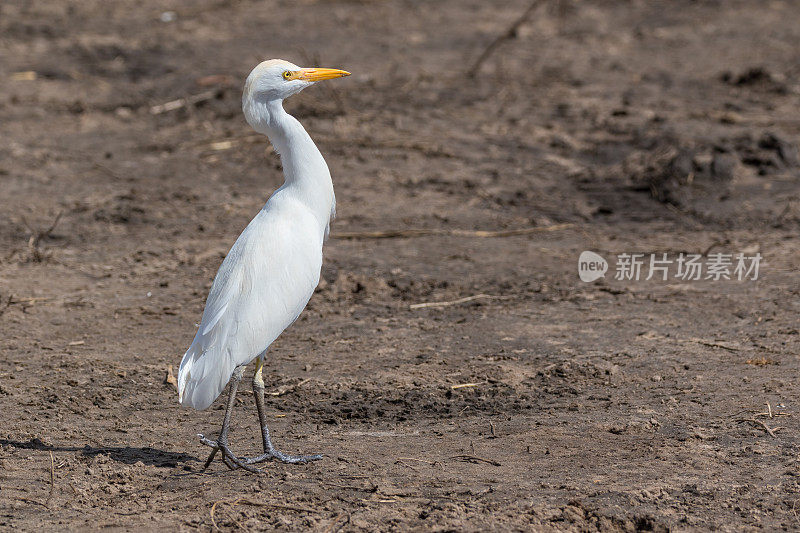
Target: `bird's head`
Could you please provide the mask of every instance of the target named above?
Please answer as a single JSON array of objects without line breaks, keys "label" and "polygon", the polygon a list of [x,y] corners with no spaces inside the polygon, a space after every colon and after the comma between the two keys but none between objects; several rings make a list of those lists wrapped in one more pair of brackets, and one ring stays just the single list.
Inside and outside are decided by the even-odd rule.
[{"label": "bird's head", "polygon": [[288,97],[319,81],[347,76],[351,73],[342,70],[326,68],[303,68],[285,60],[273,59],[261,63],[254,68],[247,78],[243,94],[243,107],[247,120],[252,124],[251,118],[256,119],[260,109],[263,105],[275,101],[279,102]]}]

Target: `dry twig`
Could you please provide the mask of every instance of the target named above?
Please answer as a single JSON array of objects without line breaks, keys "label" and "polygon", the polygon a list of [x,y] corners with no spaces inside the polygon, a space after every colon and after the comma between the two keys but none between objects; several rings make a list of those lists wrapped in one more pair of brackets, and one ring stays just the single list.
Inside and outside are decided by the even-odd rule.
[{"label": "dry twig", "polygon": [[755,418],[744,418],[742,419],[738,419],[737,422],[748,422],[760,427],[766,431],[771,437],[776,438],[775,432],[784,428],[780,427],[771,428],[764,422]]},{"label": "dry twig", "polygon": [[754,415],[753,414],[754,418],[761,416],[766,416],[771,419],[777,417],[788,417],[792,415],[790,413],[782,412],[774,412],[771,407],[769,401],[766,405],[768,410],[765,412],[761,412]]},{"label": "dry twig", "polygon": [[[341,529],[350,522],[351,517],[349,513],[342,513],[336,517],[330,525],[325,531],[328,533],[333,533]],[[343,522],[339,523],[342,518],[346,518]]]},{"label": "dry twig", "polygon": [[50,502],[53,497],[55,489],[54,474],[54,458],[52,450],[49,451],[50,461],[50,491],[46,503],[48,507]]},{"label": "dry twig", "polygon": [[20,501],[27,503],[31,503],[39,505],[45,507],[45,508],[49,508],[47,505],[37,500],[24,497],[16,496],[12,496],[11,498],[15,500]]},{"label": "dry twig", "polygon": [[9,295],[9,296],[4,305],[0,307],[0,316],[2,316],[12,305],[16,305],[21,304],[23,313],[27,312],[27,308],[31,307],[38,302],[55,300],[52,298],[47,297],[33,298],[22,298],[16,299],[13,295]]},{"label": "dry twig", "polygon": [[407,457],[398,457],[397,460],[410,461],[414,461],[424,463],[430,465],[434,465],[437,463],[434,461],[429,461],[415,458]]},{"label": "dry twig", "polygon": [[419,472],[419,470],[413,466],[399,459],[395,460],[395,464],[397,464],[401,465],[405,468],[411,469],[415,472]]},{"label": "dry twig", "polygon": [[413,461],[426,464],[432,466],[438,465],[444,472],[444,464],[438,461],[430,461],[409,457],[397,457],[397,461],[401,462],[406,461]]},{"label": "dry twig", "polygon": [[341,232],[332,234],[331,238],[346,239],[371,239],[394,238],[428,236],[449,236],[491,238],[515,236],[560,230],[571,227],[575,224],[566,223],[547,226],[542,226],[495,231],[481,230],[443,229],[430,228],[398,230],[392,230],[365,232]]},{"label": "dry twig", "polygon": [[117,180],[125,180],[125,178],[107,166],[97,162],[93,162],[93,167],[96,168],[104,173]]},{"label": "dry twig", "polygon": [[20,217],[23,223],[28,229],[32,233],[28,241],[28,249],[31,257],[35,262],[40,262],[45,258],[44,254],[40,251],[39,246],[42,239],[50,236],[58,224],[63,214],[63,211],[59,211],[51,225],[46,230],[36,230],[30,225],[24,217]]},{"label": "dry twig", "polygon": [[218,96],[219,92],[218,90],[213,90],[182,98],[170,101],[163,104],[155,105],[150,108],[150,113],[154,115],[160,114],[203,102],[214,99]]},{"label": "dry twig", "polygon": [[318,141],[322,144],[329,145],[336,145],[348,147],[354,146],[369,149],[390,149],[399,150],[416,151],[427,157],[433,157],[456,158],[455,154],[434,143],[415,140],[391,139],[379,140],[381,139],[361,138],[347,139],[324,137],[318,137]]},{"label": "dry twig", "polygon": [[504,41],[510,40],[515,38],[523,24],[527,22],[530,17],[543,0],[533,0],[519,18],[500,35],[493,40],[484,50],[478,58],[466,72],[467,77],[472,78],[476,75],[483,64]]},{"label": "dry twig", "polygon": [[178,384],[177,380],[174,374],[172,365],[169,365],[167,371],[164,381],[165,384],[169,384],[173,386],[177,391]]},{"label": "dry twig", "polygon": [[501,463],[493,460],[480,457],[473,455],[457,455],[450,458],[455,459],[467,462],[474,463],[484,463],[489,464],[495,466],[501,466]]},{"label": "dry twig", "polygon": [[317,513],[318,511],[310,508],[297,506],[266,502],[255,502],[251,500],[240,498],[231,503],[232,506],[241,505],[246,505],[258,507],[267,507],[279,509],[288,510],[299,512]]},{"label": "dry twig", "polygon": [[2,316],[11,305],[13,299],[13,295],[9,294],[8,299],[7,297],[5,304],[4,303],[1,307],[0,305],[0,316]]},{"label": "dry twig", "polygon": [[702,339],[694,338],[690,338],[691,341],[699,344],[711,347],[723,348],[723,349],[734,352],[739,351],[739,348],[727,345],[717,342],[706,341]]},{"label": "dry twig", "polygon": [[272,392],[267,392],[266,395],[277,396],[281,396],[286,394],[298,388],[307,383],[312,379],[306,378],[297,383],[292,385],[288,385],[280,388],[276,391]]},{"label": "dry twig", "polygon": [[266,507],[293,511],[298,512],[316,513],[319,512],[311,508],[266,502],[257,502],[244,498],[239,498],[231,502],[223,500],[219,500],[214,503],[211,508],[210,515],[212,523],[214,529],[220,530],[215,519],[215,513],[218,503],[227,504],[233,507],[240,505],[247,505],[257,507]]}]

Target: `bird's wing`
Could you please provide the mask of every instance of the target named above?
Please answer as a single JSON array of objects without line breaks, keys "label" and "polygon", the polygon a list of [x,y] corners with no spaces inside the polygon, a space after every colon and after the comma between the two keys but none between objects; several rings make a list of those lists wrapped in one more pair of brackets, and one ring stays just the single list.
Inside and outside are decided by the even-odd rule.
[{"label": "bird's wing", "polygon": [[312,215],[301,208],[289,204],[261,211],[241,234],[221,265],[210,291],[198,332],[182,360],[178,377],[179,402],[202,410],[210,405],[224,389],[235,367],[248,363],[267,348],[281,332],[297,318],[309,300],[318,282],[321,264],[321,237],[312,228],[319,227]]},{"label": "bird's wing", "polygon": [[330,235],[330,227],[332,223],[336,216],[336,201],[335,196],[333,196],[329,218],[325,227],[324,236],[324,241],[327,241]]}]

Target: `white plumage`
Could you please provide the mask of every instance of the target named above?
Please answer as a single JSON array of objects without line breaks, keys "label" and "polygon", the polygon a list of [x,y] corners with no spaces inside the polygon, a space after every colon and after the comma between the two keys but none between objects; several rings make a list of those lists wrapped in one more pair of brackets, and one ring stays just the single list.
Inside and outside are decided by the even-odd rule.
[{"label": "white plumage", "polygon": [[317,218],[303,203],[295,199],[285,187],[274,194],[241,234],[224,260],[212,286],[198,331],[181,364],[178,379],[180,402],[196,409],[205,409],[223,392],[236,366],[247,364],[264,351],[299,315],[306,305],[318,283],[322,261],[323,228],[320,232]]},{"label": "white plumage", "polygon": [[[275,192],[238,238],[221,265],[211,288],[199,328],[181,363],[178,378],[178,391],[181,404],[204,410],[218,397],[230,379],[232,398],[241,377],[241,370],[234,384],[236,370],[259,358],[254,391],[261,379],[260,370],[264,355],[270,345],[302,312],[319,281],[322,259],[322,249],[335,209],[333,186],[327,164],[303,126],[283,109],[282,100],[319,80],[345,76],[350,73],[332,69],[304,69],[283,60],[271,60],[260,64],[248,76],[243,95],[243,111],[248,122],[255,130],[268,136],[281,157],[285,178],[284,184]],[[226,422],[215,450],[223,448],[228,426]],[[266,453],[269,438],[262,416]],[[286,460],[284,456],[276,451],[271,456]],[[319,457],[307,455],[306,460]],[[259,416],[264,406],[259,405]]]}]

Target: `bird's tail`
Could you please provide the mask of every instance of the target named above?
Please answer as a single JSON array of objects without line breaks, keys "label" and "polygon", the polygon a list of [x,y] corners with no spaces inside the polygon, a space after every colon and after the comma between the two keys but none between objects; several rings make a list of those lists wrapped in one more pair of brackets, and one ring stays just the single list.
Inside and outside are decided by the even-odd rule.
[{"label": "bird's tail", "polygon": [[199,410],[203,410],[210,406],[223,391],[235,366],[230,357],[219,357],[215,349],[204,349],[202,340],[197,337],[202,337],[198,331],[198,335],[181,360],[178,376],[178,387],[179,401],[182,405],[191,407]]}]

